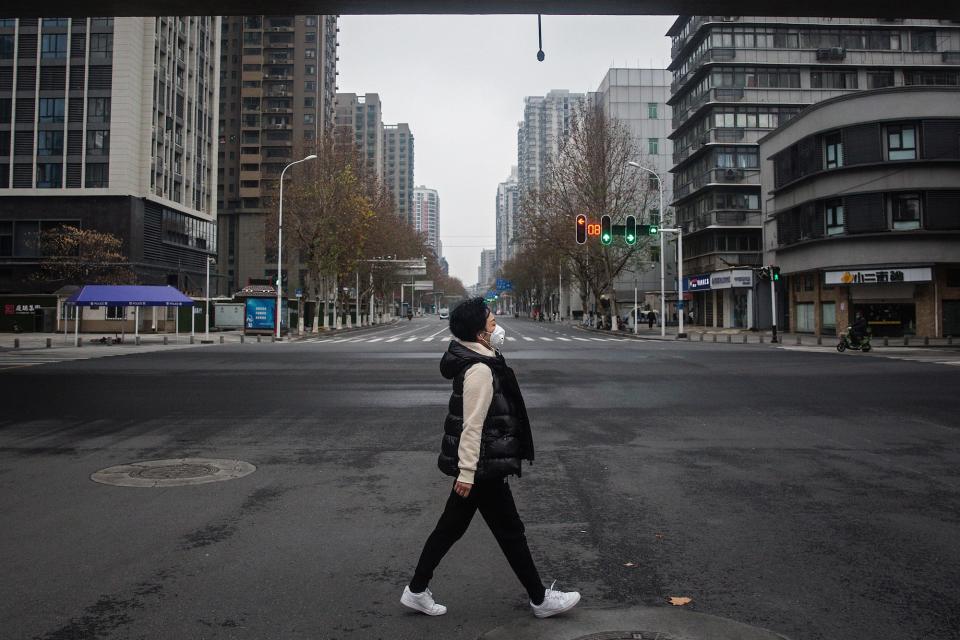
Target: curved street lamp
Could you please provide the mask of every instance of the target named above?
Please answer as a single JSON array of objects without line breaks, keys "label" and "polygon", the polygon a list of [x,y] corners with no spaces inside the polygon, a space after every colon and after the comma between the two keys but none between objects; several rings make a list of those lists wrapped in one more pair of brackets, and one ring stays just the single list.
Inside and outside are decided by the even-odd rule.
[{"label": "curved street lamp", "polygon": [[[661,292],[661,311],[660,315],[661,333],[661,337],[665,337],[665,288],[664,245],[664,234],[660,231],[660,254],[659,258],[660,266]],[[659,225],[663,227],[663,187],[661,177],[653,170],[645,167],[634,161],[628,161],[628,165],[647,172],[653,175],[656,179],[658,184],[659,200],[659,207],[658,214],[660,218]],[[636,318],[635,320],[635,332],[636,330]]]},{"label": "curved street lamp", "polygon": [[278,236],[277,280],[276,279],[277,289],[276,328],[275,336],[278,341],[281,337],[281,299],[282,273],[281,269],[282,261],[282,236],[283,192],[283,185],[284,175],[287,169],[297,164],[318,158],[316,154],[312,154],[300,160],[296,161],[289,164],[282,170],[280,178],[279,207]]}]

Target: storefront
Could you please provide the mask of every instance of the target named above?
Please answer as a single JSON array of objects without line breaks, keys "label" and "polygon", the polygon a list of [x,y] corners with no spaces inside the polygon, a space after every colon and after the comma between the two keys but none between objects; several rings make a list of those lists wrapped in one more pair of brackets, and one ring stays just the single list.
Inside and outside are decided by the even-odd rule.
[{"label": "storefront", "polygon": [[712,325],[713,319],[710,292],[710,274],[699,274],[683,277],[683,286],[685,306],[685,321],[695,325]]},{"label": "storefront", "polygon": [[716,300],[717,316],[720,322],[717,326],[748,329],[753,327],[753,269],[732,269],[711,274],[710,285]]},{"label": "storefront", "polygon": [[932,267],[899,267],[881,266],[876,268],[824,271],[824,284],[828,286],[834,285],[846,288],[849,313],[847,320],[848,325],[860,312],[866,319],[873,336],[881,337],[918,336],[918,303],[926,297],[927,289],[932,288],[933,272]]}]

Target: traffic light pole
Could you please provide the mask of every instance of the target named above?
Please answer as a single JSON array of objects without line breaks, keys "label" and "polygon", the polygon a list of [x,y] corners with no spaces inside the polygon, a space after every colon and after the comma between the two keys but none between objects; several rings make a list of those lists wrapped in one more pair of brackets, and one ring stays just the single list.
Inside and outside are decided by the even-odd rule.
[{"label": "traffic light pole", "polygon": [[778,341],[776,311],[775,288],[775,282],[772,276],[770,279],[771,302],[772,316],[772,334],[771,343],[777,343]]},{"label": "traffic light pole", "polygon": [[[679,228],[665,229],[660,227],[661,239],[661,248],[663,245],[663,233],[676,233],[678,250],[677,257],[677,284],[678,300],[682,302],[683,298],[682,284],[683,272],[682,264],[683,260],[682,239],[682,230]],[[684,314],[685,308],[678,308],[678,331],[677,338],[685,338],[686,334],[684,331]],[[662,317],[662,327],[665,327],[665,318]],[[661,254],[661,271],[663,268],[662,252]],[[662,336],[665,335],[665,328],[662,332]],[[663,297],[662,299],[662,310],[663,308]]]}]

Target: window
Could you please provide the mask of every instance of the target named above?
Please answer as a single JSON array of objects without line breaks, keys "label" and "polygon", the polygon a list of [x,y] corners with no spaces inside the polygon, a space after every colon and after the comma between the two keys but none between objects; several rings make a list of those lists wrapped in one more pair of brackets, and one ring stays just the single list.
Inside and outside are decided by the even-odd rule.
[{"label": "window", "polygon": [[843,166],[843,151],[842,138],[840,132],[826,135],[824,139],[825,156],[825,165],[826,169],[834,169]]},{"label": "window", "polygon": [[316,59],[316,55],[317,51],[316,48],[309,48],[305,49],[305,58],[310,59]]},{"label": "window", "polygon": [[648,111],[648,119],[658,119],[658,103],[647,103]]},{"label": "window", "polygon": [[312,16],[306,16],[305,19],[305,25],[308,26],[316,26],[317,24],[317,16],[310,15]]},{"label": "window", "polygon": [[879,70],[877,71],[867,71],[866,74],[867,88],[872,89],[888,87],[894,86],[894,75],[892,70]]},{"label": "window", "polygon": [[88,105],[87,120],[88,124],[101,123],[105,124],[110,122],[110,98],[101,97],[99,98],[88,98]]},{"label": "window", "polygon": [[42,155],[46,156],[53,155],[62,155],[63,151],[63,131],[40,131],[38,135],[38,155]]},{"label": "window", "polygon": [[105,130],[95,130],[87,132],[87,147],[86,151],[87,155],[107,155],[109,152],[109,131]]},{"label": "window", "polygon": [[14,35],[0,35],[0,59],[12,59],[14,50]]},{"label": "window", "polygon": [[853,89],[858,88],[858,80],[856,72],[837,71],[811,71],[811,88],[839,89]]},{"label": "window", "polygon": [[0,221],[0,256],[11,256],[13,253],[13,221]]},{"label": "window", "polygon": [[305,113],[304,116],[304,124],[314,124],[315,122],[315,115],[311,113]]},{"label": "window", "polygon": [[46,34],[42,36],[41,55],[42,59],[58,59],[66,57],[67,45],[67,34]]},{"label": "window", "polygon": [[658,155],[658,138],[648,138],[648,153],[651,155]]},{"label": "window", "polygon": [[317,38],[317,33],[314,31],[309,31],[311,32],[306,32],[305,37],[305,42],[312,43],[312,42],[316,42]]},{"label": "window", "polygon": [[90,50],[92,55],[107,55],[112,54],[113,42],[113,34],[108,34],[95,33],[90,35]]},{"label": "window", "polygon": [[887,135],[888,159],[892,161],[897,160],[911,160],[917,157],[915,126],[911,125],[890,125],[886,127]]},{"label": "window", "polygon": [[308,93],[316,93],[316,85],[317,85],[316,81],[305,81],[304,86],[304,91]]},{"label": "window", "polygon": [[904,84],[908,86],[921,85],[950,86],[954,86],[958,85],[958,76],[960,76],[956,71],[942,70],[904,70]]},{"label": "window", "polygon": [[37,188],[60,188],[62,185],[62,164],[58,163],[37,163]]},{"label": "window", "polygon": [[44,29],[49,28],[60,28],[67,27],[68,23],[68,18],[45,18],[42,22]]},{"label": "window", "polygon": [[937,51],[936,30],[918,30],[911,33],[911,50],[917,52],[933,52]]},{"label": "window", "polygon": [[85,183],[85,187],[90,188],[104,188],[108,186],[108,164],[104,163],[88,163],[86,166]]},{"label": "window", "polygon": [[111,306],[106,306],[106,316],[105,316],[107,320],[125,320],[125,308],[121,306]]},{"label": "window", "polygon": [[305,64],[304,71],[305,75],[311,76],[316,75],[316,65],[310,64],[306,65]]},{"label": "window", "polygon": [[39,103],[39,121],[46,123],[60,123],[64,122],[64,98],[40,98]]},{"label": "window", "polygon": [[844,207],[841,200],[831,200],[826,202],[825,206],[826,230],[828,236],[842,234],[844,231]]},{"label": "window", "polygon": [[316,103],[316,97],[304,97],[303,106],[306,108],[311,108],[315,107]]},{"label": "window", "polygon": [[821,329],[825,330],[829,329],[833,331],[836,327],[836,302],[821,302]]},{"label": "window", "polygon": [[900,193],[891,195],[890,199],[891,203],[892,215],[893,229],[898,230],[920,229],[920,195],[917,193]]}]

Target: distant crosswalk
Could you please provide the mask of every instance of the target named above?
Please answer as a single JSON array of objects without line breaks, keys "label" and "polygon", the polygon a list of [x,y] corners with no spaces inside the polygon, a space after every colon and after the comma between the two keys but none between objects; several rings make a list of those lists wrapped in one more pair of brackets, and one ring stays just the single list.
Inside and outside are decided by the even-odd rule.
[{"label": "distant crosswalk", "polygon": [[779,348],[784,350],[799,352],[832,354],[841,357],[876,357],[904,361],[929,363],[953,366],[960,366],[960,351],[949,349],[945,350],[937,349],[913,349],[903,348],[875,349],[868,354],[864,354],[857,352],[846,352],[842,354],[836,351],[834,346],[785,346]]},{"label": "distant crosswalk", "polygon": [[184,348],[189,345],[167,345],[161,346],[147,345],[131,346],[121,345],[111,345],[104,347],[100,346],[74,347],[62,347],[50,349],[17,349],[0,351],[0,371],[12,370],[42,365],[95,359],[127,355],[147,353],[153,351]]},{"label": "distant crosswalk", "polygon": [[[361,336],[353,337],[345,336],[315,337],[299,340],[295,344],[335,344],[354,343],[379,344],[383,346],[395,343],[410,343],[414,342],[435,343],[446,343],[456,338],[450,335],[437,335],[435,336],[394,336],[390,337],[378,336]],[[507,336],[507,342],[535,343],[560,341],[570,343],[574,341],[589,342],[593,341],[602,342],[612,342],[635,341],[628,338],[602,338],[594,337],[588,338],[557,336],[553,337],[541,336],[537,337],[523,336],[519,338],[512,336]]]}]

